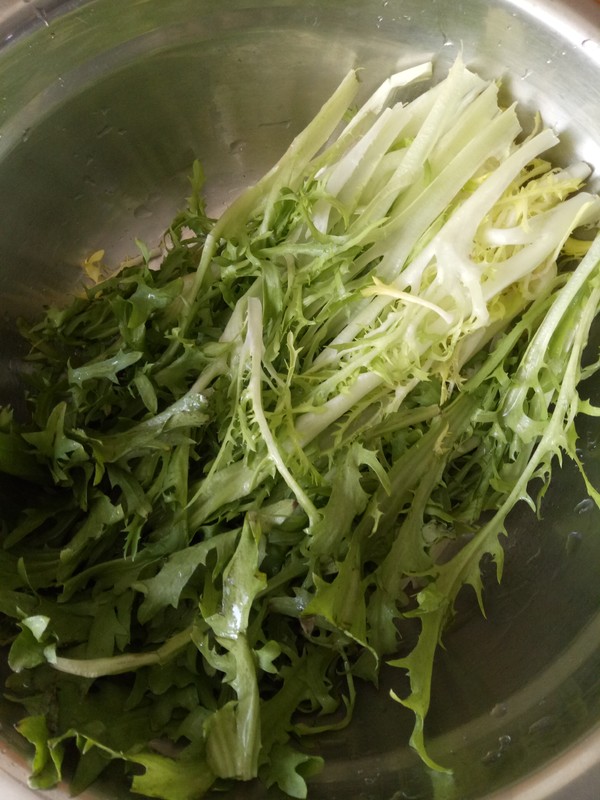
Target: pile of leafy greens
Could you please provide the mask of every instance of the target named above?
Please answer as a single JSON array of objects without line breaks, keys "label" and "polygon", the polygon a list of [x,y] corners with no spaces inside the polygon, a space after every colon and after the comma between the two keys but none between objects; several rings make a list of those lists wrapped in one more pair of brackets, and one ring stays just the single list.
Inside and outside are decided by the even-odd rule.
[{"label": "pile of leafy greens", "polygon": [[[0,609],[11,670],[5,693],[28,710],[18,729],[35,747],[31,786],[52,787],[76,752],[72,789],[81,791],[113,761],[123,762],[135,792],[168,800],[194,800],[232,780],[260,779],[294,797],[306,797],[306,780],[322,763],[303,747],[303,738],[350,722],[358,679],[376,681],[381,663],[395,664],[411,688],[392,697],[414,713],[413,745],[427,765],[439,769],[427,752],[424,733],[435,653],[460,591],[469,584],[482,602],[481,559],[493,560],[501,576],[506,514],[521,500],[537,507],[527,488],[535,477],[544,495],[555,455],[576,458],[575,414],[597,412],[578,396],[577,384],[597,367],[583,367],[582,355],[600,303],[600,199],[581,188],[590,171],[581,163],[558,169],[542,156],[558,139],[539,123],[524,136],[514,107],[500,107],[497,84],[484,80],[458,60],[443,79],[405,103],[395,98],[404,86],[431,78],[431,63],[396,73],[350,115],[359,82],[352,71],[271,171],[213,222],[204,211],[201,168],[194,167],[192,197],[163,237],[158,259],[142,245],[139,260],[96,282],[64,309],[52,309],[25,333],[31,347],[27,373],[29,415],[24,423],[7,407],[0,412],[0,466],[4,475]],[[89,273],[101,270],[100,252],[86,262]]]}]

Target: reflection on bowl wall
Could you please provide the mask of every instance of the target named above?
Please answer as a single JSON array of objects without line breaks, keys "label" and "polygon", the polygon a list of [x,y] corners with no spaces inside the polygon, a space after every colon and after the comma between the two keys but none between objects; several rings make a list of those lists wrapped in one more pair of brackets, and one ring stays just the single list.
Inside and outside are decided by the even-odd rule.
[{"label": "reflection on bowl wall", "polygon": [[[537,108],[562,137],[556,161],[575,155],[600,169],[600,5],[590,0],[253,0],[5,0],[0,13],[0,337],[0,388],[2,401],[16,400],[20,346],[15,330],[16,316],[34,317],[44,305],[59,302],[78,285],[82,260],[101,247],[112,264],[135,252],[134,237],[155,242],[188,193],[188,176],[195,157],[204,165],[209,209],[216,214],[244,187],[266,172],[351,67],[361,67],[365,96],[389,71],[434,57],[436,75],[442,75],[461,50],[467,63],[487,77],[503,76],[505,97],[519,99],[525,124]],[[406,710],[389,700],[387,688],[398,688],[399,674],[383,674],[380,692],[367,688],[360,694],[354,725],[322,739],[326,768],[311,784],[314,799],[421,800],[437,797],[535,800],[596,797],[600,778],[600,552],[600,512],[589,502],[576,468],[565,465],[544,502],[541,521],[521,510],[510,519],[505,574],[501,587],[489,579],[486,592],[487,620],[482,618],[470,593],[466,591],[437,662],[429,734],[433,755],[455,766],[452,790],[445,775],[431,775],[406,745],[413,722]],[[8,724],[19,711],[4,703],[0,767],[23,783],[27,778],[26,752]],[[584,420],[580,427],[582,452],[592,478],[600,484],[598,426]],[[85,798],[128,797],[126,789],[110,785],[86,791]],[[264,797],[263,787],[236,788],[231,797]],[[51,799],[68,797],[62,787],[48,794]]]}]

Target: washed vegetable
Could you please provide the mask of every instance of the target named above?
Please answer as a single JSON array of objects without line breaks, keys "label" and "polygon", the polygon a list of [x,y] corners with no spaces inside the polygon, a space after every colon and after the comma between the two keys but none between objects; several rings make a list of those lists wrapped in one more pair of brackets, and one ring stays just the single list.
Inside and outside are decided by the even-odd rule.
[{"label": "washed vegetable", "polygon": [[[105,277],[102,252],[91,255],[84,267],[93,281],[80,296],[23,331],[31,346],[26,372],[28,416],[21,419],[7,407],[0,414],[0,468],[3,472],[0,608],[11,671],[5,694],[27,709],[18,729],[35,747],[31,786],[49,788],[63,777],[65,759],[77,753],[71,787],[77,793],[96,779],[111,762],[122,762],[133,791],[166,800],[197,800],[211,789],[257,778],[293,797],[306,797],[308,778],[323,765],[305,738],[350,724],[356,692],[388,662],[399,669],[395,700],[415,715],[411,743],[432,770],[451,770],[453,764],[436,764],[424,739],[436,653],[462,587],[472,586],[483,609],[481,563],[492,558],[501,578],[506,516],[520,501],[536,507],[550,480],[553,459],[567,455],[577,462],[575,416],[598,412],[578,396],[578,386],[598,365],[581,366],[590,328],[600,306],[600,198],[582,187],[590,171],[583,163],[554,168],[546,155],[558,138],[539,122],[524,136],[514,107],[499,106],[497,85],[474,74],[458,59],[444,79],[432,84],[430,63],[393,75],[356,111],[358,77],[352,71],[269,173],[237,199],[215,222],[205,215],[202,168],[195,164],[189,201],[153,252],[140,242],[140,257]],[[429,81],[424,92],[406,103],[396,95],[417,81]],[[536,497],[529,496],[533,478],[541,479]]]}]

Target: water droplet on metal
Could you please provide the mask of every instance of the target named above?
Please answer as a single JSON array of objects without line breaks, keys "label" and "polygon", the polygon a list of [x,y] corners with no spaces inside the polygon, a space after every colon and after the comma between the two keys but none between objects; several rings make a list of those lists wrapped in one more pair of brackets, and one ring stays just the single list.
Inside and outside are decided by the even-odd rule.
[{"label": "water droplet on metal", "polygon": [[575,507],[574,512],[580,515],[583,514],[588,513],[594,509],[595,505],[594,501],[588,497],[578,503]]},{"label": "water droplet on metal", "polygon": [[597,40],[588,38],[582,41],[582,47],[589,53],[593,54],[594,57],[597,57],[600,53],[600,44]]},{"label": "water droplet on metal", "polygon": [[137,219],[152,217],[152,212],[146,205],[142,204],[134,208],[134,217],[139,218]]},{"label": "water droplet on metal", "polygon": [[570,555],[576,552],[579,548],[583,540],[583,536],[581,532],[577,531],[572,531],[567,535],[565,547],[568,555]]},{"label": "water droplet on metal", "polygon": [[247,143],[243,140],[233,140],[229,145],[229,152],[232,154],[241,154],[245,149]]},{"label": "water droplet on metal", "polygon": [[41,20],[46,27],[49,27],[49,23],[46,12],[43,8],[39,8],[38,6],[34,6],[35,13],[37,17]]},{"label": "water droplet on metal", "polygon": [[492,717],[498,718],[502,718],[506,715],[508,711],[508,706],[504,703],[497,703],[492,709],[490,713]]},{"label": "water droplet on metal", "polygon": [[27,142],[30,136],[31,130],[27,127],[22,134],[21,139],[23,143]]},{"label": "water droplet on metal", "polygon": [[498,739],[499,746],[502,751],[512,744],[512,737],[508,734],[504,734],[506,735],[501,735]]},{"label": "water droplet on metal", "polygon": [[501,759],[503,754],[501,750],[489,750],[482,759],[482,763],[487,764],[492,764],[496,763]]},{"label": "water droplet on metal", "polygon": [[554,716],[547,715],[542,717],[531,725],[528,730],[528,734],[536,734],[547,730],[554,726],[555,722]]}]

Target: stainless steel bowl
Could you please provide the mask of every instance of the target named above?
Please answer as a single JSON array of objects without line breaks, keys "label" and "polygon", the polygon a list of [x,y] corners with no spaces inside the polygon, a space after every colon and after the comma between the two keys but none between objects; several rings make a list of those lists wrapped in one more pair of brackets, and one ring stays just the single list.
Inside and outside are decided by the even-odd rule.
[{"label": "stainless steel bowl", "polygon": [[[4,400],[17,398],[19,347],[14,324],[17,315],[34,316],[45,303],[60,301],[78,280],[77,264],[100,247],[114,263],[134,251],[133,236],[153,241],[187,194],[187,174],[195,156],[204,162],[211,209],[215,211],[270,166],[350,67],[362,66],[365,92],[395,67],[433,56],[440,75],[462,48],[465,60],[484,75],[505,77],[505,96],[520,99],[524,119],[537,108],[564,142],[554,155],[559,162],[575,153],[600,170],[600,5],[588,0],[5,0],[0,5],[0,396]],[[403,708],[389,701],[386,690],[399,676],[384,674],[382,692],[363,692],[354,726],[321,742],[328,766],[313,782],[313,799],[410,800],[486,798],[490,800],[596,799],[600,794],[600,513],[589,499],[575,469],[567,465],[558,473],[539,522],[526,511],[511,518],[504,582],[499,588],[490,578],[487,588],[488,620],[482,619],[467,591],[437,664],[429,736],[433,754],[454,766],[454,780],[430,774],[406,746],[411,720]],[[10,727],[17,710],[1,705],[0,794],[11,799],[28,797],[26,752]],[[600,486],[600,429],[582,421],[580,449],[592,476]],[[106,783],[86,793],[85,798],[125,798],[126,789]],[[240,798],[265,797],[260,787],[247,786],[233,794]],[[45,795],[53,800],[67,796],[64,786]]]}]

